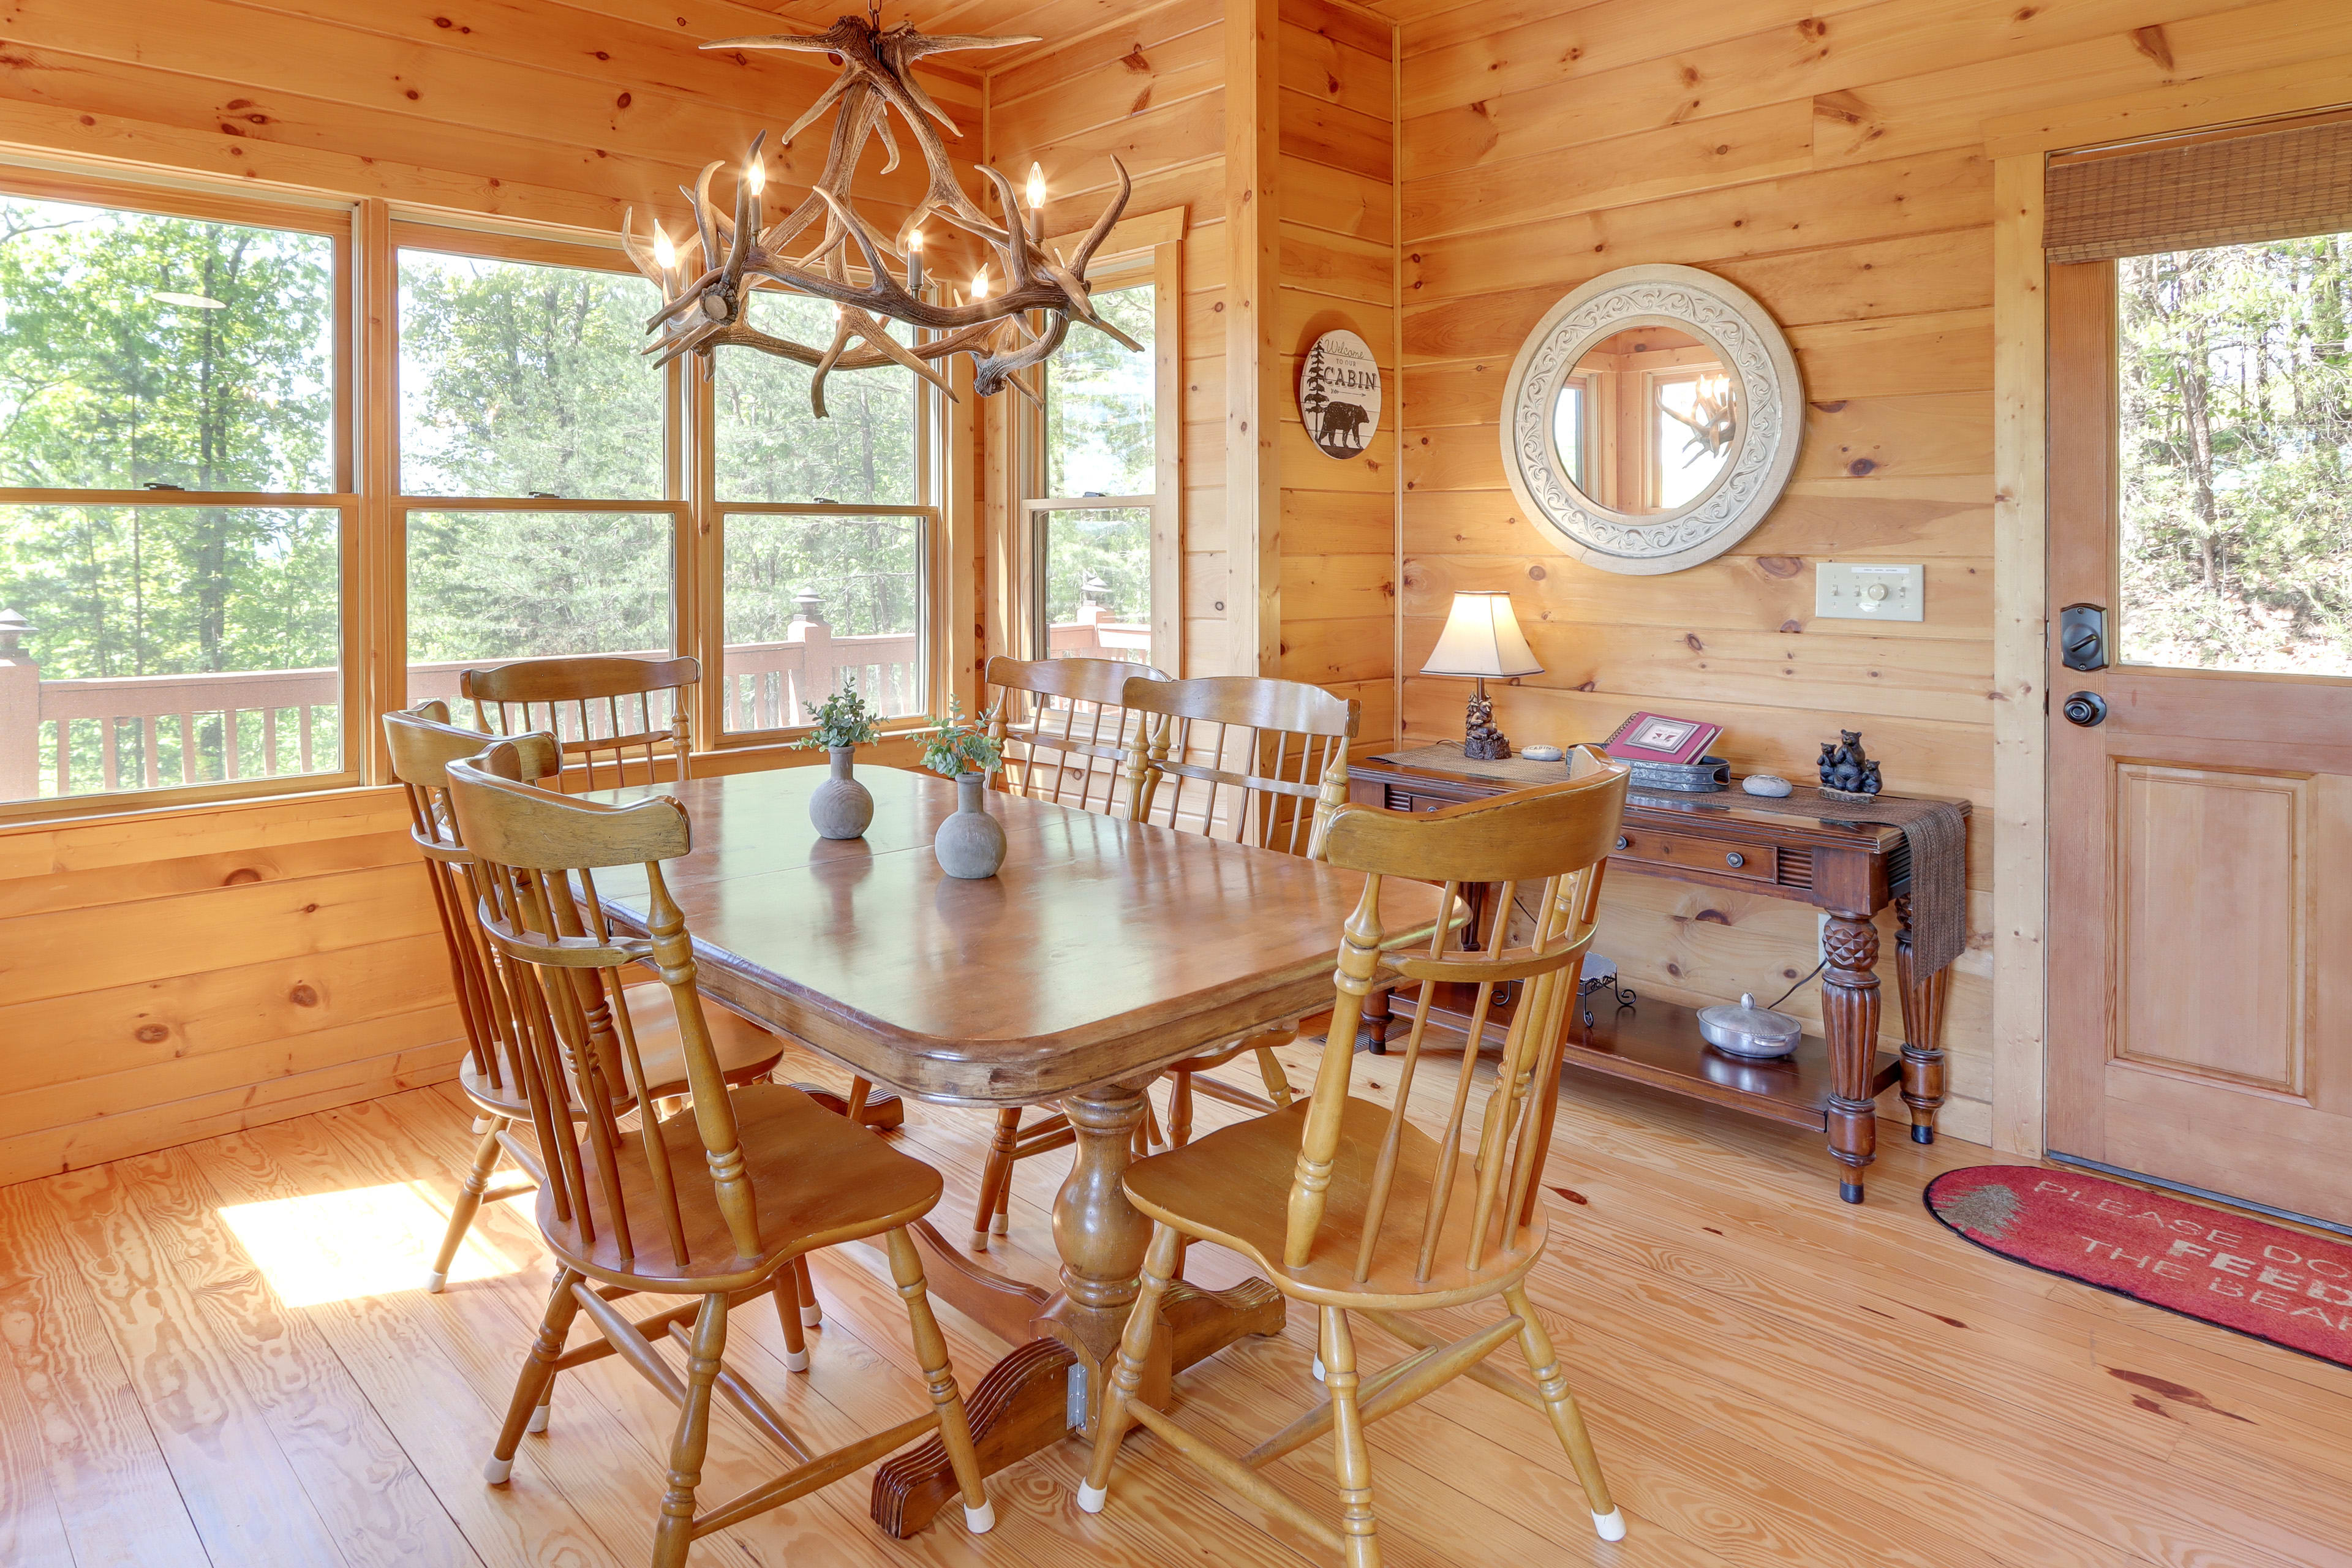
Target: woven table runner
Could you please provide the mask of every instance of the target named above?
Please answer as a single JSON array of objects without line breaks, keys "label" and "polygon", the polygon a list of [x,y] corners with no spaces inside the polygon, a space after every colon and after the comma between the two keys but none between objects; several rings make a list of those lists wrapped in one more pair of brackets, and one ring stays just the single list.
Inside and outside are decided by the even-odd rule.
[{"label": "woven table runner", "polygon": [[[1755,796],[1740,791],[1736,784],[1730,791],[1691,793],[1632,790],[1628,799],[1634,804],[1678,807],[1717,805],[1841,823],[1895,826],[1903,831],[1911,857],[1911,920],[1915,963],[1923,977],[1945,968],[1964,951],[1967,938],[1966,868],[1966,816],[1958,805],[1947,802],[1884,795],[1864,803],[1829,799],[1816,787],[1800,787],[1785,797]],[[1414,750],[1388,752],[1370,760],[1523,786],[1565,782],[1564,763],[1514,758],[1487,761],[1465,758],[1459,742],[1440,742]]]},{"label": "woven table runner", "polygon": [[[1911,855],[1910,914],[1915,965],[1922,976],[1942,970],[1963,952],[1967,939],[1966,870],[1966,816],[1957,805],[1947,802],[1883,795],[1864,803],[1829,798],[1817,788],[1797,788],[1788,797],[1764,797],[1738,793],[1738,800],[1726,802],[1740,808],[1836,822],[1899,827],[1905,835]],[[1675,797],[1678,805],[1695,797]]]}]

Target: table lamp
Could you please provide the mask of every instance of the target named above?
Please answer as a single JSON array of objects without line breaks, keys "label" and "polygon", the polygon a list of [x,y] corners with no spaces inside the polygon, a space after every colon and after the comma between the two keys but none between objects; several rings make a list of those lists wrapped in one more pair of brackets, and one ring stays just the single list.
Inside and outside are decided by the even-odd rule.
[{"label": "table lamp", "polygon": [[1497,760],[1510,756],[1509,743],[1494,724],[1492,702],[1483,689],[1486,677],[1504,679],[1542,672],[1516,620],[1507,591],[1462,591],[1455,594],[1445,626],[1421,674],[1476,677],[1478,685],[1467,706],[1464,755],[1473,760]]}]

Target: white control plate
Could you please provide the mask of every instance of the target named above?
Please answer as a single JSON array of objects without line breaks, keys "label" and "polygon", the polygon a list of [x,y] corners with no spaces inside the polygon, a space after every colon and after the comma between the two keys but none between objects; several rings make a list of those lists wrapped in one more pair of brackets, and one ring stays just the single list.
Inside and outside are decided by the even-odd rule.
[{"label": "white control plate", "polygon": [[1924,566],[1914,564],[1844,563],[1823,562],[1816,565],[1816,616],[1869,620],[1921,621],[1924,608]]}]

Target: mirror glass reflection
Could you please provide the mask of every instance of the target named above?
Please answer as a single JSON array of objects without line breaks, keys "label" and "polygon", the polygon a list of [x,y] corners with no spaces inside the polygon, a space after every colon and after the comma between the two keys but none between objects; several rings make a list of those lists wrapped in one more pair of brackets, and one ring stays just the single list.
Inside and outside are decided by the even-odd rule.
[{"label": "mirror glass reflection", "polygon": [[1593,342],[1561,385],[1553,408],[1554,439],[1561,470],[1591,502],[1622,514],[1640,516],[1671,513],[1702,496],[1719,476],[1739,445],[1740,421],[1737,387],[1717,344],[1703,336],[1668,325],[1626,328]]}]

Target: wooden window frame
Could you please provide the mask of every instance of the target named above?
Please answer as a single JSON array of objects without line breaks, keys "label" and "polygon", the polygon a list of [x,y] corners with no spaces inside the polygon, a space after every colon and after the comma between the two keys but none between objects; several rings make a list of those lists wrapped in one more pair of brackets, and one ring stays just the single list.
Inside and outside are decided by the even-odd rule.
[{"label": "wooden window frame", "polygon": [[[1036,517],[1051,511],[1148,507],[1150,512],[1150,665],[1174,674],[1182,670],[1183,601],[1181,259],[1184,208],[1168,208],[1123,220],[1111,230],[1089,267],[1089,287],[1098,292],[1149,283],[1154,289],[1154,489],[1151,496],[1061,498],[1045,495],[1045,418],[1041,405],[1014,393],[995,429],[1008,445],[1000,468],[1006,501],[989,519],[990,559],[996,581],[990,651],[1024,658],[1044,658],[1050,650],[1035,648],[1032,620],[1044,592]],[[1075,234],[1047,239],[1045,249],[1070,255],[1085,236]]]},{"label": "wooden window frame", "polygon": [[376,721],[367,701],[368,612],[360,592],[368,557],[364,494],[355,480],[361,463],[359,376],[363,359],[357,335],[361,237],[357,204],[348,201],[256,198],[198,185],[99,175],[37,162],[0,162],[0,195],[320,236],[333,242],[333,413],[330,421],[333,489],[320,491],[161,491],[97,488],[0,488],[0,505],[69,505],[164,510],[194,507],[331,511],[338,515],[339,597],[338,659],[342,766],[330,771],[0,802],[0,826],[110,816],[352,788],[369,782],[368,731]]},{"label": "wooden window frame", "polygon": [[[385,544],[395,568],[385,583],[396,591],[377,604],[379,618],[396,625],[384,638],[392,654],[392,710],[409,706],[407,617],[408,521],[412,513],[568,512],[605,516],[662,516],[669,519],[671,537],[669,654],[697,654],[690,620],[696,596],[687,580],[692,557],[691,501],[680,491],[681,452],[686,437],[680,405],[681,363],[675,363],[663,371],[663,478],[659,496],[636,499],[526,496],[440,496],[405,490],[400,438],[400,256],[404,250],[642,277],[616,246],[506,229],[452,226],[391,216],[385,239],[388,261],[378,307],[391,326],[383,391],[386,466],[393,488],[385,501]],[[372,726],[380,727],[380,715],[371,715]]]},{"label": "wooden window frame", "polygon": [[[904,503],[775,502],[725,499],[719,491],[715,379],[695,375],[685,397],[690,437],[685,462],[692,479],[688,523],[698,543],[697,636],[706,675],[698,694],[696,750],[716,752],[758,752],[789,745],[814,731],[811,725],[730,731],[725,723],[730,684],[725,673],[725,549],[728,515],[914,517],[921,531],[916,624],[926,711],[884,721],[885,736],[911,731],[945,709],[944,696],[961,696],[950,651],[955,647],[952,578],[956,554],[949,500],[953,445],[960,429],[970,427],[968,373],[958,377],[960,403],[951,404],[930,384],[907,372],[915,385],[915,501]],[[941,288],[934,282],[924,292],[937,300]],[[867,275],[852,268],[853,279]]]},{"label": "wooden window frame", "polygon": [[[59,489],[0,490],[0,504],[266,506],[335,511],[339,516],[342,767],[334,772],[0,802],[0,826],[244,804],[393,784],[380,718],[408,704],[406,520],[412,511],[536,510],[667,516],[673,524],[672,638],[675,652],[698,658],[708,675],[724,675],[723,513],[752,511],[919,516],[924,528],[919,626],[926,706],[942,711],[948,696],[974,700],[974,421],[968,364],[950,366],[957,402],[919,383],[918,504],[859,506],[720,501],[716,495],[709,383],[683,361],[665,371],[665,478],[659,496],[640,499],[420,496],[401,489],[398,390],[398,263],[402,248],[635,274],[614,235],[291,191],[257,196],[194,178],[145,177],[31,156],[21,163],[0,157],[0,192],[13,196],[323,235],[335,240],[334,490],[322,492],[195,492]],[[725,773],[782,762],[808,727],[730,733],[724,728],[725,679],[706,678],[696,694],[694,761]],[[887,733],[911,731],[929,714],[890,721]]]}]

